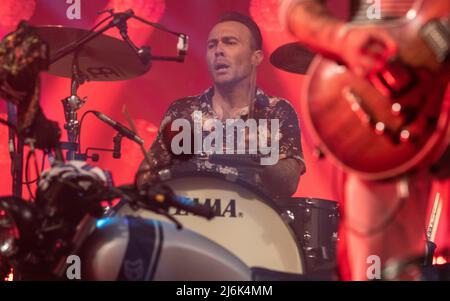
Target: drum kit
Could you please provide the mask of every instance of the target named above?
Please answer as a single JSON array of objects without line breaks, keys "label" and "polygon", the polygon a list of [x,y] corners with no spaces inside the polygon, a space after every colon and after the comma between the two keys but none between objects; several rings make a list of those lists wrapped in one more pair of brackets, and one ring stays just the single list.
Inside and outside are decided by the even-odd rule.
[{"label": "drum kit", "polygon": [[[201,280],[242,280],[259,279],[259,275],[273,271],[272,278],[287,279],[287,275],[313,275],[318,272],[327,272],[329,278],[335,273],[337,232],[339,215],[337,202],[311,198],[297,198],[274,201],[258,189],[237,177],[228,177],[220,173],[194,173],[181,167],[174,167],[169,170],[162,171],[159,184],[171,188],[175,195],[186,197],[193,201],[195,206],[206,207],[212,214],[212,219],[207,220],[177,203],[167,207],[167,214],[162,214],[155,202],[152,207],[136,204],[122,192],[119,204],[105,211],[103,216],[79,221],[76,232],[69,240],[75,251],[87,260],[83,263],[86,277],[96,280],[149,280]],[[77,95],[78,87],[88,81],[113,81],[130,79],[144,74],[150,70],[151,61],[158,60],[183,62],[187,48],[187,35],[166,31],[179,36],[178,57],[153,56],[148,47],[137,48],[126,34],[126,18],[135,17],[132,13],[113,14],[111,23],[97,31],[55,26],[36,27],[37,33],[48,44],[50,51],[50,66],[48,72],[54,75],[71,79],[70,96],[62,101],[64,109],[68,142],[61,142],[61,148],[67,151],[66,160],[86,160],[86,155],[80,153],[79,145],[80,123],[76,112],[87,102]],[[271,57],[271,63],[284,70],[297,73],[304,73],[313,55],[298,48],[296,44],[289,44],[279,48]],[[138,134],[99,112],[95,116],[117,129],[119,137],[125,136],[141,144]],[[118,26],[124,41],[103,34],[107,29]],[[64,275],[64,261],[60,260],[54,273],[58,275]],[[147,255],[135,256],[143,251],[136,246],[148,244]],[[174,221],[185,228],[180,231],[169,224]],[[0,203],[0,213],[9,210],[5,202]],[[3,237],[0,244],[3,248],[5,244]]]}]

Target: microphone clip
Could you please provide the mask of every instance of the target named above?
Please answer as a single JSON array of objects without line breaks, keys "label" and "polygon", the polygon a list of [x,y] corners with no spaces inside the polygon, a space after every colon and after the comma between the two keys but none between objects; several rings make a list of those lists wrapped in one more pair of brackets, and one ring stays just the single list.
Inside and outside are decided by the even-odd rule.
[{"label": "microphone clip", "polygon": [[118,18],[116,26],[119,30],[120,34],[124,40],[127,44],[139,58],[142,64],[149,66],[151,62],[151,51],[150,47],[144,46],[139,48],[133,43],[128,35],[128,27],[127,22],[130,17],[134,16],[133,10],[130,10],[125,13],[119,15],[114,18]]},{"label": "microphone clip", "polygon": [[114,136],[113,140],[114,144],[113,153],[113,158],[118,159],[122,158],[121,157],[121,144],[123,136],[119,133],[118,133]]}]

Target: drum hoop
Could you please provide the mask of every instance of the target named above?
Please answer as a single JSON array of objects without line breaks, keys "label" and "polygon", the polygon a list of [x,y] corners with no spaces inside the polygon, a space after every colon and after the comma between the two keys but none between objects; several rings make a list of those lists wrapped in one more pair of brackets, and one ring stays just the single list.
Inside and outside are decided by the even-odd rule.
[{"label": "drum hoop", "polygon": [[338,212],[340,207],[339,202],[331,200],[317,198],[311,197],[294,197],[287,200],[282,200],[276,205],[280,207],[280,211],[286,208],[284,207],[295,206],[305,207],[307,206],[311,208],[320,209],[329,211]]},{"label": "drum hoop", "polygon": [[281,221],[286,227],[291,237],[294,241],[297,248],[298,255],[302,266],[305,270],[306,259],[304,254],[303,247],[300,240],[297,236],[291,225],[282,218],[283,208],[282,208],[274,202],[270,196],[247,181],[244,180],[238,176],[232,180],[227,178],[227,175],[222,173],[207,171],[174,171],[170,170],[170,176],[166,179],[163,180],[159,179],[155,183],[164,183],[171,180],[175,180],[183,178],[196,177],[206,177],[210,178],[211,176],[242,187],[257,195],[262,200],[264,204],[268,205],[272,210],[277,213]]},{"label": "drum hoop", "polygon": [[173,172],[171,169],[170,176],[166,179],[158,179],[154,182],[158,184],[163,184],[169,181],[184,178],[205,177],[209,178],[211,177],[222,180],[226,182],[240,186],[246,189],[260,197],[265,204],[269,206],[279,215],[282,213],[282,209],[275,203],[269,195],[254,185],[244,180],[238,176],[234,179],[228,179],[226,174],[216,172],[206,171],[194,171],[196,172],[188,171],[177,171]]},{"label": "drum hoop", "polygon": [[[281,221],[285,226],[291,237],[295,243],[300,263],[304,270],[306,269],[306,260],[303,248],[300,240],[297,236],[291,225],[282,218],[283,208],[275,203],[270,196],[247,181],[243,180],[238,176],[234,179],[228,179],[226,174],[208,171],[182,171],[178,170],[174,171],[169,169],[171,175],[164,179],[158,178],[154,180],[151,184],[163,184],[169,181],[185,178],[204,177],[213,177],[229,183],[235,184],[244,188],[255,194],[265,204],[271,208],[277,214]],[[128,201],[122,200],[114,206],[114,214],[118,213],[123,206],[128,203],[126,202]]]}]

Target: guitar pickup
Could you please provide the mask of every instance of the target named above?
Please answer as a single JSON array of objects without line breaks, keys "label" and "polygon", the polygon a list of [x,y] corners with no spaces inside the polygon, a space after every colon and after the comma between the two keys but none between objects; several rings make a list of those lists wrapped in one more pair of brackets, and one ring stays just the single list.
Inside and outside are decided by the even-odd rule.
[{"label": "guitar pickup", "polygon": [[406,93],[412,89],[418,81],[417,77],[413,70],[398,58],[392,60],[387,63],[383,70],[374,75],[370,77],[372,84],[384,95],[391,98],[396,99],[402,97]]}]

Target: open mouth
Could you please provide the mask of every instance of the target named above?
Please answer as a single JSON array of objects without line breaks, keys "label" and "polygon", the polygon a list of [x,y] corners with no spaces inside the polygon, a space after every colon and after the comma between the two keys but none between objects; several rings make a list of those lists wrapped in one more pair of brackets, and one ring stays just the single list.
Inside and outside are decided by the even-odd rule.
[{"label": "open mouth", "polygon": [[229,67],[229,65],[223,63],[219,63],[215,65],[215,70],[218,71],[223,71],[228,69]]}]

